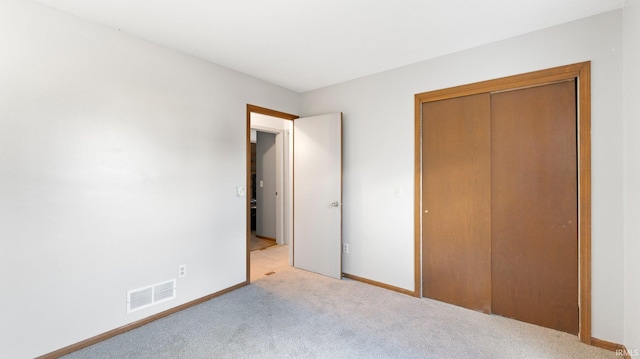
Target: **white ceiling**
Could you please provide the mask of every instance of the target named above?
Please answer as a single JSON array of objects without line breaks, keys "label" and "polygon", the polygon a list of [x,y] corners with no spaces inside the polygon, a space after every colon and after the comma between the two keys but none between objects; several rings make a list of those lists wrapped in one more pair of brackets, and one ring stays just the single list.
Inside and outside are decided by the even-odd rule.
[{"label": "white ceiling", "polygon": [[39,2],[142,38],[299,92],[303,92],[447,54],[551,26],[623,7],[624,0],[341,0],[35,0]]}]

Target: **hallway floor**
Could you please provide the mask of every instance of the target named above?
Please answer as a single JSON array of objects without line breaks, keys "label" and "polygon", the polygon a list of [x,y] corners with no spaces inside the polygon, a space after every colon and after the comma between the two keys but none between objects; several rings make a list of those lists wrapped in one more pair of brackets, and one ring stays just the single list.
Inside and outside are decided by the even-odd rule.
[{"label": "hallway floor", "polygon": [[289,268],[289,260],[288,262],[289,249],[288,245],[273,245],[260,250],[254,250],[250,252],[250,257],[251,261],[250,266],[250,281],[252,282],[283,270]]}]

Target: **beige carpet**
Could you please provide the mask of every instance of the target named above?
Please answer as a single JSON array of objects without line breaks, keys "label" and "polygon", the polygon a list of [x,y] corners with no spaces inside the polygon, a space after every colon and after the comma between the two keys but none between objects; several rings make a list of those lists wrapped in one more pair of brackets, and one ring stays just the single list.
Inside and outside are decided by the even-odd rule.
[{"label": "beige carpet", "polygon": [[289,267],[286,263],[287,246],[277,246],[252,253],[252,284],[74,353],[68,358],[432,358],[537,358],[616,358],[615,353],[580,343],[576,336],[496,316],[488,315],[427,299],[416,298],[346,279],[337,280]]}]

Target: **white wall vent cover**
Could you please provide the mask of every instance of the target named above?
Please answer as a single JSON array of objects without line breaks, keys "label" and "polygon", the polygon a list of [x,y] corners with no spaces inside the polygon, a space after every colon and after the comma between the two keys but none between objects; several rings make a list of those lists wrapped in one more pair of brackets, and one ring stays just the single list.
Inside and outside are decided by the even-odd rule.
[{"label": "white wall vent cover", "polygon": [[165,282],[128,291],[127,294],[127,313],[139,310],[150,306],[159,303],[172,299],[176,297],[176,280],[174,279]]}]

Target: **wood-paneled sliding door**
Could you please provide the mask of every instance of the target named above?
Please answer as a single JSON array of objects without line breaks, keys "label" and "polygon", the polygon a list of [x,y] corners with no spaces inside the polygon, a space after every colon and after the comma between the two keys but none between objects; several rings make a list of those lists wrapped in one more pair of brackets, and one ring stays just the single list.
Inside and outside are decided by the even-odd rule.
[{"label": "wood-paneled sliding door", "polygon": [[424,296],[472,309],[489,313],[491,308],[491,251],[490,202],[491,198],[490,133],[490,94],[480,94],[425,103],[422,110],[423,116],[423,289]]},{"label": "wood-paneled sliding door", "polygon": [[492,313],[574,334],[578,334],[578,263],[576,113],[575,80],[542,86],[498,93],[491,96],[492,196]]}]

